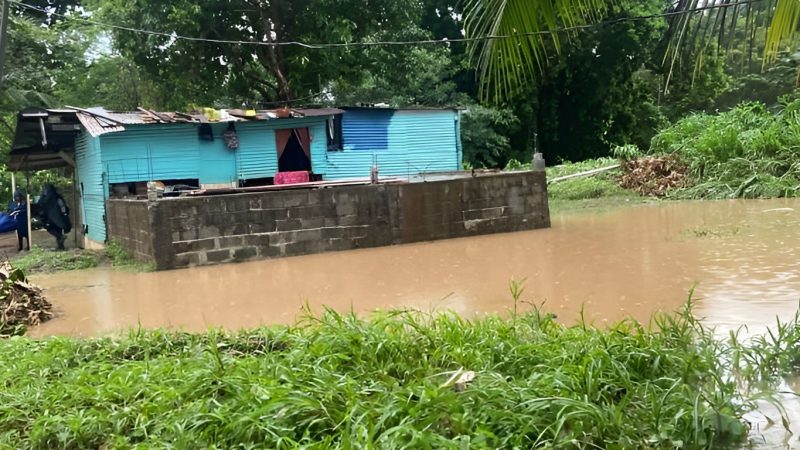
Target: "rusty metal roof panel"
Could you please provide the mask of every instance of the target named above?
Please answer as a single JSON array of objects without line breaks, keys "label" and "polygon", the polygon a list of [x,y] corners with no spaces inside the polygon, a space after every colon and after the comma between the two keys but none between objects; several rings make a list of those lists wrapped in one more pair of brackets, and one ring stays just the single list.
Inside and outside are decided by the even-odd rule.
[{"label": "rusty metal roof panel", "polygon": [[110,133],[125,131],[124,126],[118,124],[86,113],[77,113],[77,117],[83,127],[94,137],[98,137],[105,134]]},{"label": "rusty metal roof panel", "polygon": [[344,110],[336,108],[317,108],[313,109],[295,109],[295,111],[301,114],[305,117],[312,117],[327,116],[344,114]]}]

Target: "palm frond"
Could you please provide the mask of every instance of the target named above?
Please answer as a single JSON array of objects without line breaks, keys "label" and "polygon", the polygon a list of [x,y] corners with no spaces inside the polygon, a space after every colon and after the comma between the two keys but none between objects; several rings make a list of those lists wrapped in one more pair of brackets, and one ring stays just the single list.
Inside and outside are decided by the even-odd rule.
[{"label": "palm frond", "polygon": [[573,28],[600,20],[614,0],[465,0],[465,29],[467,37],[481,39],[471,44],[470,53],[480,76],[480,91],[482,97],[500,100],[507,98],[535,77],[546,66],[549,53],[560,52],[562,39],[557,30],[561,28]]},{"label": "palm frond", "polygon": [[778,0],[770,26],[768,30],[765,48],[765,55],[764,59],[765,63],[773,61],[780,51],[780,47],[788,40],[796,41],[800,34],[800,0]]},{"label": "palm frond", "polygon": [[754,60],[760,58],[762,67],[774,61],[780,53],[800,41],[800,0],[679,0],[670,12],[675,14],[671,17],[664,62],[667,73],[671,76],[680,62],[689,59],[693,60],[695,67],[695,73],[702,69],[703,60],[711,50],[722,56],[736,46],[743,50],[739,53],[742,67],[752,68]]},{"label": "palm frond", "polygon": [[[559,53],[562,46],[560,29],[578,27],[600,21],[613,4],[630,4],[633,0],[465,0],[465,30],[468,38],[480,39],[470,46],[470,55],[478,69],[481,97],[501,100],[509,97],[521,87],[530,82],[545,68],[550,53]],[[694,64],[692,72],[696,76],[703,68],[703,62],[711,51],[721,56],[735,45],[744,51],[739,52],[742,67],[750,69],[755,58],[761,59],[761,65],[769,64],[783,51],[800,42],[800,0],[677,0],[664,12],[669,13],[669,26],[663,63],[668,76],[667,83],[679,64]]]}]

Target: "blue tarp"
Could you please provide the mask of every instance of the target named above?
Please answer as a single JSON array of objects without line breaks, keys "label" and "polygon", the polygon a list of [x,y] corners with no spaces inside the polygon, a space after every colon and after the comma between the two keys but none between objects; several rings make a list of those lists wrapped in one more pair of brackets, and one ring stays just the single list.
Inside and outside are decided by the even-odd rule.
[{"label": "blue tarp", "polygon": [[0,212],[0,233],[6,233],[11,232],[16,230],[16,222],[15,218],[11,217],[9,214]]}]

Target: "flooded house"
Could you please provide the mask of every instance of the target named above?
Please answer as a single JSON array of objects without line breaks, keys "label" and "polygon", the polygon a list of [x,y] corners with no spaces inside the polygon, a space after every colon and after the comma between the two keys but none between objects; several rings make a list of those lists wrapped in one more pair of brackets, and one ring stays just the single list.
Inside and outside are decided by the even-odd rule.
[{"label": "flooded house", "polygon": [[111,241],[119,241],[142,260],[154,262],[158,268],[171,268],[357,248],[549,226],[544,174],[518,175],[460,173],[462,162],[459,109],[351,107],[337,108],[254,110],[206,110],[201,114],[166,113],[143,109],[133,112],[112,112],[101,108],[31,109],[20,111],[10,165],[13,171],[26,171],[69,166],[74,169],[77,222],[86,248],[98,248]]}]

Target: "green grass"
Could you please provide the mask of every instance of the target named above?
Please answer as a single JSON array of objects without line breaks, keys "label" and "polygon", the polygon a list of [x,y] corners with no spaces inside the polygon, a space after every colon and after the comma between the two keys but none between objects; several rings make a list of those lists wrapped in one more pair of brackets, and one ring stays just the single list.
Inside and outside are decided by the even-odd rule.
[{"label": "green grass", "polygon": [[90,252],[82,250],[55,251],[44,249],[37,246],[33,246],[30,251],[12,260],[14,267],[23,270],[26,274],[35,273],[65,271],[80,270],[97,267],[101,262],[102,255],[95,252]]},{"label": "green grass", "polygon": [[155,269],[152,265],[136,261],[131,254],[116,242],[110,242],[104,251],[96,251],[76,249],[65,251],[56,251],[33,246],[30,252],[24,253],[12,260],[14,267],[21,269],[27,274],[42,273],[48,273],[89,269],[101,266],[112,266],[119,269],[141,272],[147,272]]},{"label": "green grass", "polygon": [[126,249],[117,241],[112,241],[107,244],[104,252],[106,257],[110,260],[112,266],[116,268],[126,270],[138,272],[150,272],[155,270],[155,266],[151,263],[144,263],[136,260],[132,253]]},{"label": "green grass", "polygon": [[[635,199],[640,196],[619,186],[615,179],[619,174],[618,170],[600,174],[590,177],[573,179],[559,182],[548,185],[550,204],[583,200],[610,199]],[[610,166],[619,163],[618,159],[610,158],[598,158],[575,163],[567,162],[546,168],[548,180]],[[505,169],[509,171],[520,170],[530,170],[530,164],[523,164],[513,159]]]},{"label": "green grass", "polygon": [[670,196],[677,198],[701,198],[705,199],[794,197],[800,194],[800,99],[785,99],[778,111],[770,111],[761,103],[745,103],[729,111],[715,115],[695,114],[681,120],[671,127],[661,132],[653,139],[651,153],[674,155],[688,167],[689,186],[674,190]]},{"label": "green grass", "polygon": [[[619,171],[615,170],[590,177],[573,179],[559,182],[548,185],[548,189],[551,212],[555,214],[566,212],[605,209],[611,209],[652,201],[619,186],[615,178],[619,176]],[[565,163],[547,168],[548,180],[610,166],[620,162],[613,158],[599,158],[576,163]]]},{"label": "green grass", "polygon": [[[383,313],[367,320],[328,311],[299,325],[236,333],[213,332],[197,335],[159,331],[133,333],[123,338],[90,340],[13,338],[0,342],[0,447],[15,448],[442,448],[712,448],[741,441],[747,432],[740,419],[748,404],[739,396],[735,383],[724,376],[723,347],[688,314],[658,317],[651,330],[631,320],[603,330],[584,324],[568,328],[537,312],[468,321],[451,314],[433,316],[412,312]],[[465,389],[456,389],[448,380],[461,369],[475,372],[475,380]]]}]

